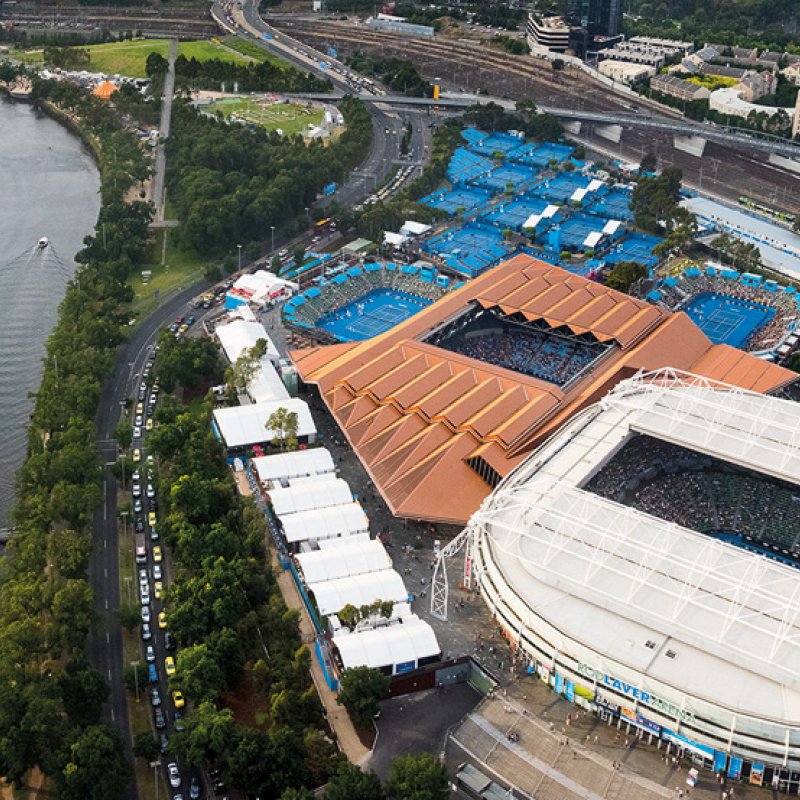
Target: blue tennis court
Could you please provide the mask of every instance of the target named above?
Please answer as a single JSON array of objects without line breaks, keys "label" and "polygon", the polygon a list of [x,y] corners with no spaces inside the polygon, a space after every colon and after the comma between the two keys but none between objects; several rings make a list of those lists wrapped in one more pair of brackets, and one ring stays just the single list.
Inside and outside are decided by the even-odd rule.
[{"label": "blue tennis court", "polygon": [[316,326],[329,332],[340,341],[360,341],[383,333],[428,306],[430,301],[398,290],[390,289],[376,289],[360,297],[348,304],[332,312],[327,313],[317,321]]},{"label": "blue tennis court", "polygon": [[775,316],[775,309],[757,302],[732,297],[727,295],[708,292],[704,292],[695,296],[682,308],[714,344],[727,344],[737,348],[743,347],[754,333],[759,330]]}]

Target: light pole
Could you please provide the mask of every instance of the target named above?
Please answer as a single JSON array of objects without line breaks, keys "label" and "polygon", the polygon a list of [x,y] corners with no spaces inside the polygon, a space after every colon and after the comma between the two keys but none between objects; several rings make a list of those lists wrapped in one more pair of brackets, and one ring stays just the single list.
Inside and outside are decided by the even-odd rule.
[{"label": "light pole", "polygon": [[128,511],[120,511],[120,515],[123,521],[123,539],[125,539],[127,535],[127,529],[126,525],[127,521]]},{"label": "light pole", "polygon": [[274,224],[269,226],[270,231],[272,234],[272,251],[274,254],[275,250],[275,228]]},{"label": "light pole", "polygon": [[130,605],[132,601],[131,590],[131,583],[132,579],[131,576],[125,576],[125,580],[127,593],[128,603]]},{"label": "light pole", "polygon": [[153,769],[154,781],[154,786],[155,800],[158,800],[158,774],[157,770],[161,765],[161,760],[157,760],[149,763]]},{"label": "light pole", "polygon": [[310,227],[310,207],[305,207],[305,210],[307,218],[307,222],[309,225]]},{"label": "light pole", "polygon": [[238,270],[241,271],[242,265],[242,246],[241,244],[237,244],[238,254]]},{"label": "light pole", "polygon": [[132,661],[130,665],[134,668],[135,684],[135,690],[137,704],[139,701],[139,693],[138,674],[138,670],[140,663],[139,661]]}]

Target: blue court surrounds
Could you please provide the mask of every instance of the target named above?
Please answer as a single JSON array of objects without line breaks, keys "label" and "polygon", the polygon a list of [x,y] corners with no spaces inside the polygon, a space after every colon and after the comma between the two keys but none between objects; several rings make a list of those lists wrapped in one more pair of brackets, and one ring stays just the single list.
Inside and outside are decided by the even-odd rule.
[{"label": "blue court surrounds", "polygon": [[714,344],[726,344],[741,349],[752,336],[775,316],[776,309],[754,301],[736,298],[727,295],[707,292],[694,296],[682,308]]},{"label": "blue court surrounds", "polygon": [[327,312],[317,322],[317,327],[327,331],[341,341],[360,341],[383,333],[428,306],[431,301],[399,290],[382,288],[373,291],[332,312]]}]

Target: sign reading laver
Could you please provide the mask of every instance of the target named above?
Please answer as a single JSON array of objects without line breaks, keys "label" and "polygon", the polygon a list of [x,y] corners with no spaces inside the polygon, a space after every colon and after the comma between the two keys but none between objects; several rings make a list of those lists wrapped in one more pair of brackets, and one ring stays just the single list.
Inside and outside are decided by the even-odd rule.
[{"label": "sign reading laver", "polygon": [[586,664],[579,662],[577,668],[579,673],[605,686],[627,695],[670,716],[690,724],[694,722],[694,714],[679,707],[649,692],[644,691],[633,685],[597,670]]}]

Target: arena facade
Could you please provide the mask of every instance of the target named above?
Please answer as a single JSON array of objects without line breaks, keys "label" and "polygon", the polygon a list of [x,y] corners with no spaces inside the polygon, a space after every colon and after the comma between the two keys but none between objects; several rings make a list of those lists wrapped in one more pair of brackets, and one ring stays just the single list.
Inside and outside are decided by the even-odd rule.
[{"label": "arena facade", "polygon": [[724,343],[764,357],[775,353],[796,328],[800,312],[800,296],[795,289],[751,273],[741,273],[733,269],[709,263],[704,267],[690,267],[676,277],[665,278],[647,297],[668,310],[687,312],[689,316],[714,343]]},{"label": "arena facade", "polygon": [[[800,404],[667,370],[625,380],[601,401],[581,411],[503,481],[472,518],[463,535],[468,542],[466,578],[477,586],[500,626],[540,678],[569,699],[611,720],[617,720],[650,741],[660,739],[734,778],[760,774],[767,786],[775,776],[792,794],[800,790],[800,576],[794,566],[658,516],[599,495],[593,482],[637,441],[647,450],[655,440],[726,463],[739,474],[788,487],[800,501]],[[770,518],[763,496],[750,497],[749,520]],[[678,506],[688,500],[678,492],[669,502]],[[795,538],[800,531],[796,515],[791,522]]]},{"label": "arena facade", "polygon": [[305,385],[314,385],[395,516],[464,525],[491,490],[539,444],[582,409],[606,395],[615,385],[637,373],[669,366],[757,392],[773,392],[797,379],[797,374],[723,344],[715,346],[684,313],[676,314],[525,255],[510,259],[451,292],[383,334],[369,339],[292,351],[291,356]]}]

